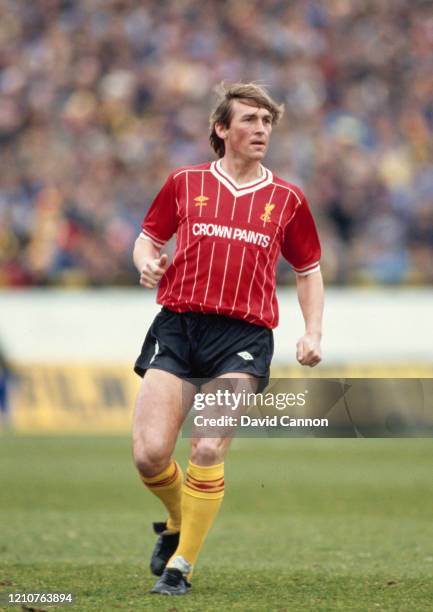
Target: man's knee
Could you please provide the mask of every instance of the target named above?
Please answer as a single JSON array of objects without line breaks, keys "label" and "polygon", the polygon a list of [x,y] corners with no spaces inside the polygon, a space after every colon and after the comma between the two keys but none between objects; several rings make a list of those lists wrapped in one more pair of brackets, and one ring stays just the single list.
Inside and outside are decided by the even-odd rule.
[{"label": "man's knee", "polygon": [[191,457],[190,455],[191,462],[197,465],[208,466],[214,465],[220,463],[224,460],[224,455],[227,445],[224,440],[203,438],[193,441],[191,449]]},{"label": "man's knee", "polygon": [[150,478],[159,474],[168,466],[171,458],[171,450],[164,446],[154,444],[145,446],[139,445],[134,445],[133,453],[134,461],[137,469],[142,476]]}]

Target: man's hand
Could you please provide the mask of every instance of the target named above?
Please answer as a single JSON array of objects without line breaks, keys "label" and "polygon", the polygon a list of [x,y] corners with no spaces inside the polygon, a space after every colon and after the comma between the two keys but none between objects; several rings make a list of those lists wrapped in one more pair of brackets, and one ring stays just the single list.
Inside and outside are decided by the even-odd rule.
[{"label": "man's hand", "polygon": [[168,257],[165,253],[158,258],[148,259],[144,264],[140,272],[140,285],[147,288],[155,288],[164,274],[167,268],[168,264]]},{"label": "man's hand", "polygon": [[298,361],[301,365],[313,367],[317,365],[321,360],[321,350],[320,343],[321,339],[319,334],[306,333],[297,341],[297,354],[296,356]]}]

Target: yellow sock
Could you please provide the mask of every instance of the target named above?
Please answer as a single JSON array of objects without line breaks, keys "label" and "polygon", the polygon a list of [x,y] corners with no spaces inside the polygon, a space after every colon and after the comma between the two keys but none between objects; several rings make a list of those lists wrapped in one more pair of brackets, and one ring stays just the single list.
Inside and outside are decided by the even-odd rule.
[{"label": "yellow sock", "polygon": [[176,532],[180,531],[181,521],[181,496],[182,490],[183,474],[181,469],[177,462],[172,459],[170,463],[166,469],[158,475],[148,478],[140,474],[141,479],[148,489],[158,497],[164,504],[169,514],[167,522],[167,531]]},{"label": "yellow sock", "polygon": [[181,507],[182,511],[182,526],[178,548],[167,564],[169,566],[176,557],[181,556],[190,564],[194,565],[208,532],[214,521],[221,505],[224,494],[224,463],[211,466],[198,466],[189,462],[186,478],[183,486]]}]

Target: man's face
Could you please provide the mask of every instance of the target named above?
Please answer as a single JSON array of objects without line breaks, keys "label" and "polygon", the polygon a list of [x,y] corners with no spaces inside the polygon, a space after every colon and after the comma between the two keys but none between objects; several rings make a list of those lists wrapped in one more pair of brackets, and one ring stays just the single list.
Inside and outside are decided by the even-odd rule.
[{"label": "man's face", "polygon": [[232,116],[229,129],[217,124],[216,130],[219,137],[224,139],[226,155],[242,159],[246,161],[260,161],[266,154],[272,129],[272,117],[270,112],[266,109],[248,105],[247,103],[236,100],[232,100]]}]

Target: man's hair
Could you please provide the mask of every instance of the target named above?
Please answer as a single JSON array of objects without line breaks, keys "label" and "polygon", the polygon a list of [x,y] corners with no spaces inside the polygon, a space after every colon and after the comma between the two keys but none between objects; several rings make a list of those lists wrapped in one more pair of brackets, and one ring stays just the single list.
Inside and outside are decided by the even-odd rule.
[{"label": "man's hair", "polygon": [[259,108],[265,108],[270,112],[272,119],[272,125],[277,124],[281,117],[284,111],[284,105],[277,104],[270,96],[264,87],[251,83],[237,83],[227,86],[222,83],[220,87],[219,95],[217,103],[210,116],[210,134],[209,139],[212,147],[220,158],[224,156],[225,152],[225,145],[224,140],[219,137],[216,132],[215,127],[217,123],[229,129],[232,116],[232,100],[238,100],[252,106]]}]

